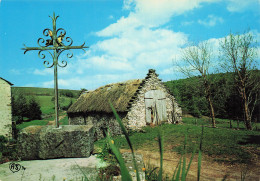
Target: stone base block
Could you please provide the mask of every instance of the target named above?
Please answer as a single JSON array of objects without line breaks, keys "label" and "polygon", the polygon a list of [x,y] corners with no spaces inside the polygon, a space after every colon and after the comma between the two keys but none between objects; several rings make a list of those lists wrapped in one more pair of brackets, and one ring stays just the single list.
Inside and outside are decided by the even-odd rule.
[{"label": "stone base block", "polygon": [[55,126],[47,125],[49,126],[30,126],[24,129],[19,133],[18,138],[18,153],[22,160],[44,159],[63,158],[70,158],[89,157],[94,149],[94,129],[92,125],[68,125],[60,126],[59,128],[55,128]]}]

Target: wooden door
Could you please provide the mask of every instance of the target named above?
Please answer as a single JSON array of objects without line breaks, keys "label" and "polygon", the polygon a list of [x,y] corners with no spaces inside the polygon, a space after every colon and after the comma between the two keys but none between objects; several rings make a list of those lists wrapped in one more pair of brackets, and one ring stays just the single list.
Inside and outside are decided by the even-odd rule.
[{"label": "wooden door", "polygon": [[152,90],[145,93],[145,98],[146,116],[146,122],[148,123],[159,124],[162,122],[167,120],[166,107],[166,97],[164,92],[160,90]]}]

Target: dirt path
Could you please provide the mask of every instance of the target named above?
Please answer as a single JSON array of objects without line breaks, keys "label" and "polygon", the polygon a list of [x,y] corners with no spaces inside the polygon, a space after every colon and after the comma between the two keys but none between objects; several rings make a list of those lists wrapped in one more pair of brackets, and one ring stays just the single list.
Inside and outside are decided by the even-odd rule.
[{"label": "dirt path", "polygon": [[[51,121],[50,121],[46,124],[49,125],[55,125],[55,120]],[[66,117],[68,115],[65,114],[60,116],[59,117],[59,121]],[[59,124],[61,124],[60,121]]]},{"label": "dirt path", "polygon": [[[201,174],[201,180],[213,180],[211,181],[219,180],[223,180],[224,177],[227,180],[241,180],[241,172],[246,172],[246,180],[259,181],[260,179],[260,164],[258,159],[253,165],[238,164],[230,165],[231,164],[218,163],[213,161],[213,158],[203,155]],[[165,173],[171,177],[181,156],[174,152],[164,152],[163,167]],[[160,163],[160,156],[158,152],[154,152],[143,150],[137,150],[137,154],[138,153],[142,154],[146,167],[147,167],[149,163],[152,167],[159,167]],[[197,157],[194,157],[188,175],[187,180],[192,180],[190,181],[196,180],[197,176]],[[121,152],[122,152],[131,150],[123,150],[122,148]],[[191,158],[189,154],[186,158]],[[186,162],[187,163],[190,161],[187,159]]]}]

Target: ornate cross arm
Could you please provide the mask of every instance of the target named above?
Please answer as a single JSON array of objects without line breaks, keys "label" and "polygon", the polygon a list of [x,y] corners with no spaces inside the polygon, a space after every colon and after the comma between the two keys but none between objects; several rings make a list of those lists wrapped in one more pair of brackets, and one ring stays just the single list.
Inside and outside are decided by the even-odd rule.
[{"label": "ornate cross arm", "polygon": [[26,47],[26,44],[25,46],[24,44],[25,48],[22,48],[23,51],[24,49],[24,53],[25,55],[27,51],[34,50],[44,51],[47,50],[63,50],[78,49],[82,49],[85,53],[85,49],[83,48],[89,48],[88,46],[84,46],[85,44],[84,42],[82,45],[78,46],[67,46],[51,47]]}]

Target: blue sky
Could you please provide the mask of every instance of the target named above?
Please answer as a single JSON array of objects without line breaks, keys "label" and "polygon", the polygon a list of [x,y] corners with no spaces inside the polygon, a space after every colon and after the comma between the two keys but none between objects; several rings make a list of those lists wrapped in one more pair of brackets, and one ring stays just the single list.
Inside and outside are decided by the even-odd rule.
[{"label": "blue sky", "polygon": [[[57,28],[64,28],[68,36],[73,39],[73,45],[80,45],[85,42],[88,47],[86,54],[81,50],[73,50],[74,57],[68,60],[67,67],[58,69],[59,88],[74,89],[84,88],[89,89],[94,89],[105,84],[133,79],[143,79],[150,68],[156,69],[163,81],[182,78],[184,77],[173,64],[173,60],[181,64],[181,51],[193,42],[209,41],[215,50],[213,54],[217,57],[218,47],[218,42],[231,33],[243,33],[250,28],[256,40],[260,41],[260,0],[141,0],[53,0],[0,0],[0,77],[12,82],[16,86],[53,88],[53,69],[48,69],[44,67],[42,59],[38,58],[38,51],[29,51],[24,55],[22,49],[24,44],[28,46],[37,46],[37,38],[45,38],[42,33],[45,28],[52,28],[52,22],[48,15],[53,16],[53,12],[60,17],[57,20]],[[46,61],[52,59],[46,55]],[[216,57],[215,63],[218,64]]]}]

